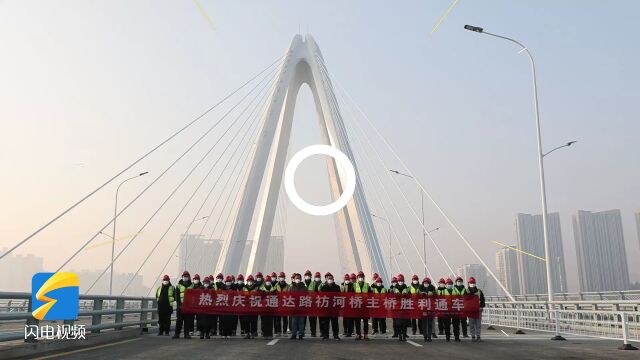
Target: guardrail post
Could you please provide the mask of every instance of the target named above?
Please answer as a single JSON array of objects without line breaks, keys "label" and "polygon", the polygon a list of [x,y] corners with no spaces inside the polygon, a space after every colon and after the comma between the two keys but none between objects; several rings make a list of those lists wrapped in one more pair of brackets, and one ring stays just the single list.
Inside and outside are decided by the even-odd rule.
[{"label": "guardrail post", "polygon": [[[157,300],[153,299],[152,302],[152,308],[157,309],[151,312],[151,319],[153,320],[157,320],[158,318],[157,310],[158,306],[157,304]],[[149,324],[151,324],[151,326],[156,326],[158,325],[157,321],[155,321]]]},{"label": "guardrail post", "polygon": [[141,310],[140,315],[140,327],[142,332],[148,332],[148,325],[145,321],[149,320],[148,319],[148,313],[145,309],[149,308],[148,307],[148,300],[144,299],[141,299],[140,306]]},{"label": "guardrail post", "polygon": [[490,307],[485,308],[487,309],[488,314],[487,314],[489,326],[488,325],[487,330],[495,330],[495,329],[492,324],[492,312]]},{"label": "guardrail post", "polygon": [[[125,301],[124,299],[117,299],[116,302],[116,306],[115,319],[114,324],[118,324],[123,322],[124,313],[123,315],[123,313],[118,311],[118,310],[122,310],[124,309]],[[124,328],[121,326],[117,327],[115,327],[115,330],[121,330]]]},{"label": "guardrail post", "polygon": [[623,338],[623,345],[622,345],[617,349],[624,350],[638,350],[638,348],[630,344],[628,340],[629,334],[628,324],[626,314],[623,312],[618,313],[621,317],[622,322]]},{"label": "guardrail post", "polygon": [[525,334],[525,332],[520,329],[520,322],[521,324],[520,315],[520,306],[518,305],[517,304],[515,308],[516,312],[516,326],[517,330],[516,330],[515,334]]},{"label": "guardrail post", "polygon": [[[103,300],[101,299],[97,299],[93,300],[93,310],[95,311],[99,311],[103,309]],[[101,313],[97,315],[92,315],[92,325],[100,325],[101,323],[102,317]],[[94,329],[96,330],[92,330],[92,333],[98,333],[101,331],[98,329]]]},{"label": "guardrail post", "polygon": [[[39,320],[34,318],[35,317],[31,316],[27,319],[26,324],[26,326],[38,326],[39,324]],[[37,342],[37,337],[31,334],[30,333],[27,337],[26,329],[25,327],[25,337],[24,341],[30,343]],[[30,314],[33,310],[32,309],[32,304],[31,299],[30,297],[27,301],[28,301],[28,310]]]}]

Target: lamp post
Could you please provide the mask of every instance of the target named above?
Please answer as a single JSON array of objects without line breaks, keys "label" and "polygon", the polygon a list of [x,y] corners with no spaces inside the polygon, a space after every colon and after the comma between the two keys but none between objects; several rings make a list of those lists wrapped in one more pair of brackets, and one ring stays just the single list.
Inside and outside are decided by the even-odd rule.
[{"label": "lamp post", "polygon": [[[546,273],[548,297],[549,306],[553,306],[553,289],[551,271],[551,261],[549,240],[548,231],[548,219],[543,157],[548,154],[562,147],[571,146],[574,142],[567,143],[563,146],[553,149],[544,155],[542,147],[539,110],[537,84],[535,66],[534,60],[529,50],[521,43],[511,38],[486,32],[481,27],[466,25],[463,27],[467,30],[491,36],[509,41],[521,47],[520,53],[525,52],[530,59],[533,85],[533,99],[536,124],[537,146],[537,152],[539,172],[543,228],[543,236],[544,240]],[[555,335],[551,340],[566,340],[560,334],[558,312],[556,309]]]},{"label": "lamp post", "polygon": [[116,231],[117,209],[118,193],[120,188],[124,183],[128,181],[148,174],[148,170],[137,175],[127,179],[123,180],[118,186],[116,190],[115,197],[114,211],[113,224],[113,230],[111,238],[112,239],[111,254],[110,272],[109,291],[109,295],[112,296],[112,290],[114,267],[114,263],[115,241]]}]

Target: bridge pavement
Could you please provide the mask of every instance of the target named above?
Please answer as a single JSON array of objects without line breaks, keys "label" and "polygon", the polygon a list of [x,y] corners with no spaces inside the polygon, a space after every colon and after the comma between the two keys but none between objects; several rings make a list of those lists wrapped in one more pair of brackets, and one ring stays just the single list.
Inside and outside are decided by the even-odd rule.
[{"label": "bridge pavement", "polygon": [[198,338],[173,340],[169,337],[161,337],[150,334],[106,344],[72,351],[43,354],[31,359],[188,359],[192,360],[203,359],[284,359],[288,360],[303,359],[377,359],[384,358],[400,360],[436,356],[441,359],[481,359],[485,360],[506,359],[640,359],[639,351],[623,351],[615,349],[620,345],[620,341],[576,336],[567,336],[567,341],[549,341],[549,333],[540,333],[528,332],[524,335],[514,335],[512,329],[505,329],[505,334],[499,329],[495,331],[486,331],[482,343],[472,343],[469,339],[465,339],[460,343],[446,342],[440,337],[427,344],[418,336],[411,337],[409,342],[400,342],[395,339],[378,337],[368,341],[354,341],[352,337],[338,341],[307,337],[302,341],[278,337],[277,341],[233,339],[227,340],[218,339],[202,340]]}]

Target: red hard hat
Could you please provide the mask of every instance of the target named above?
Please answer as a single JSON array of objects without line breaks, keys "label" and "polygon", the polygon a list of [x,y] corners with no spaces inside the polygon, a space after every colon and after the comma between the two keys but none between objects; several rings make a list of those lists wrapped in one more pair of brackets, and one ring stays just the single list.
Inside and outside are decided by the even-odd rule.
[{"label": "red hard hat", "polygon": [[252,275],[248,275],[247,280],[248,281],[254,281],[254,277]]},{"label": "red hard hat", "polygon": [[398,280],[399,281],[403,281],[404,283],[404,278],[403,274],[400,274],[397,276]]},{"label": "red hard hat", "polygon": [[224,275],[221,273],[220,273],[216,275],[216,278],[224,278]]},{"label": "red hard hat", "polygon": [[169,275],[165,274],[163,277],[163,281],[170,281],[170,279]]},{"label": "red hard hat", "polygon": [[226,282],[233,282],[234,280],[233,281],[233,276],[231,275],[227,275],[225,281]]},{"label": "red hard hat", "polygon": [[312,275],[311,271],[310,270],[306,270],[304,275],[307,276],[305,275],[310,275],[308,276]]},{"label": "red hard hat", "polygon": [[320,277],[321,276],[320,272],[315,272],[314,277]]},{"label": "red hard hat", "polygon": [[392,282],[397,282],[398,281],[396,276],[392,277]]},{"label": "red hard hat", "polygon": [[214,278],[214,276],[212,275],[208,275],[208,277],[212,282]]},{"label": "red hard hat", "polygon": [[185,270],[182,274],[183,278],[185,276],[190,276],[190,273],[189,272]]},{"label": "red hard hat", "polygon": [[286,277],[286,274],[284,272],[280,272],[279,276],[277,277]]},{"label": "red hard hat", "polygon": [[350,275],[349,274],[345,274],[344,276],[344,280],[350,280]]},{"label": "red hard hat", "polygon": [[256,277],[263,277],[263,274],[261,272],[257,272]]},{"label": "red hard hat", "polygon": [[374,272],[372,276],[372,277],[374,280],[378,278],[379,277],[378,273]]},{"label": "red hard hat", "polygon": [[264,278],[265,282],[271,282],[272,280],[271,276],[268,275]]},{"label": "red hard hat", "polygon": [[445,281],[444,278],[440,278],[439,281],[439,283],[443,283],[444,285]]},{"label": "red hard hat", "polygon": [[333,275],[329,272],[326,272],[324,276],[326,278],[330,276],[331,276]]},{"label": "red hard hat", "polygon": [[359,271],[357,275],[359,277],[365,277],[364,273],[363,271]]},{"label": "red hard hat", "polygon": [[476,279],[473,277],[469,277],[467,282],[470,283],[476,283]]},{"label": "red hard hat", "polygon": [[453,282],[451,278],[447,278],[446,283],[447,284],[453,284]]},{"label": "red hard hat", "polygon": [[456,278],[456,282],[459,281],[461,281],[462,283],[463,279],[461,276],[457,276]]},{"label": "red hard hat", "polygon": [[235,276],[231,274],[232,275],[228,275],[231,276],[232,281],[235,281]]},{"label": "red hard hat", "polygon": [[195,274],[193,278],[195,280],[200,280],[200,275],[199,274]]},{"label": "red hard hat", "polygon": [[382,283],[382,281],[381,277],[377,277],[375,281],[377,283]]},{"label": "red hard hat", "polygon": [[209,277],[205,277],[204,281],[202,282],[207,283],[211,283],[211,281]]},{"label": "red hard hat", "polygon": [[419,280],[419,278],[415,273],[412,277],[412,280]]},{"label": "red hard hat", "polygon": [[431,284],[431,280],[428,276],[424,278],[423,281],[424,282]]},{"label": "red hard hat", "polygon": [[244,280],[244,276],[242,274],[238,274],[237,277],[238,282],[240,280]]},{"label": "red hard hat", "polygon": [[276,272],[273,272],[269,275],[273,278],[277,278],[277,276]]},{"label": "red hard hat", "polygon": [[353,273],[350,275],[350,279],[356,279],[356,277],[355,273]]}]

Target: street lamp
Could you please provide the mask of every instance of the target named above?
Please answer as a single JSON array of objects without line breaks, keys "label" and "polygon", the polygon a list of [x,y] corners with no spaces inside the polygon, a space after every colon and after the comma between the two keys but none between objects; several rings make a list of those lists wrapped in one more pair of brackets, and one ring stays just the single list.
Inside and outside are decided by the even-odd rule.
[{"label": "street lamp", "polygon": [[[549,239],[547,206],[544,173],[543,157],[553,151],[566,146],[571,146],[575,142],[570,142],[560,147],[556,148],[544,155],[542,147],[537,85],[534,59],[526,46],[515,40],[507,37],[486,32],[483,28],[469,25],[464,25],[465,29],[471,31],[488,35],[506,40],[516,44],[521,47],[520,53],[525,52],[530,60],[531,66],[533,86],[533,96],[536,125],[537,145],[537,151],[539,170],[543,228],[545,254],[546,274],[547,281],[548,301],[551,307],[553,300],[553,290],[551,272],[551,261]],[[558,312],[556,308],[555,335],[551,340],[566,340],[560,334]]]},{"label": "street lamp", "polygon": [[565,147],[569,147],[578,141],[570,141],[565,144],[558,146],[547,152],[542,154],[542,157],[544,157],[555,151]]},{"label": "street lamp", "polygon": [[137,175],[127,179],[123,180],[118,186],[116,190],[115,197],[114,213],[113,224],[113,230],[111,238],[112,239],[111,254],[110,272],[109,291],[109,295],[112,296],[112,290],[114,267],[114,261],[115,241],[116,231],[117,209],[118,193],[120,188],[124,183],[128,181],[148,174],[148,170]]},{"label": "street lamp", "polygon": [[392,258],[391,239],[391,226],[389,221],[385,218],[377,215],[373,213],[370,213],[371,216],[377,218],[386,222],[388,226],[388,233],[389,253],[389,270],[391,270],[392,264]]},{"label": "street lamp", "polygon": [[[421,203],[421,220],[423,240],[423,253],[425,264],[424,273],[427,274],[428,272],[426,265],[426,234],[427,234],[424,229],[424,195],[420,187],[418,187],[419,193],[420,191]],[[390,172],[403,176],[408,177],[415,180],[416,179],[412,176],[393,169],[389,169]],[[428,232],[428,233],[440,229],[438,228],[435,229]]]}]

